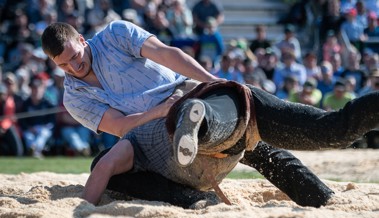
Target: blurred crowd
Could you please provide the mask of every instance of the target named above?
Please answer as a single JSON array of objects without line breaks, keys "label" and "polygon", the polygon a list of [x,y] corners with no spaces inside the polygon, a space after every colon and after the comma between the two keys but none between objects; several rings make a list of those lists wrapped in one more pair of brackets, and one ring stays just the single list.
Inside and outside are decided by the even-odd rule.
[{"label": "blurred crowd", "polygon": [[[89,39],[111,21],[123,19],[134,23],[154,34],[164,43],[180,48],[195,59],[210,72],[220,77],[256,86],[282,99],[311,105],[326,110],[337,110],[343,107],[348,101],[372,91],[379,90],[379,47],[375,40],[379,35],[378,19],[379,5],[370,0],[363,1],[355,0],[300,0],[292,3],[287,15],[278,22],[284,27],[281,39],[273,40],[267,39],[267,26],[257,25],[251,39],[237,38],[226,41],[218,28],[224,23],[224,12],[222,6],[217,1],[207,0],[197,0],[190,6],[183,0],[0,0],[0,62],[1,66],[0,81],[0,155],[9,155],[42,157],[44,155],[73,155],[90,156],[105,148],[112,146],[118,139],[111,135],[103,133],[99,135],[91,132],[76,121],[65,111],[62,101],[64,88],[63,84],[65,73],[54,65],[43,52],[40,45],[40,37],[45,27],[54,22],[66,22],[74,26],[85,38]],[[367,147],[379,147],[377,129],[365,134],[364,141]]]}]

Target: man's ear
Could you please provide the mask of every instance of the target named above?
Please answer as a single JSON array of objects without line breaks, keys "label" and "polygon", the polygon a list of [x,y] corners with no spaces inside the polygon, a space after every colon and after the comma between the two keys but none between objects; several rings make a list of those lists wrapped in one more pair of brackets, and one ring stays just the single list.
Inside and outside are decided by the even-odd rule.
[{"label": "man's ear", "polygon": [[84,35],[79,34],[79,42],[83,44],[82,45],[86,46],[84,45],[86,45],[86,41],[84,37],[82,36]]}]

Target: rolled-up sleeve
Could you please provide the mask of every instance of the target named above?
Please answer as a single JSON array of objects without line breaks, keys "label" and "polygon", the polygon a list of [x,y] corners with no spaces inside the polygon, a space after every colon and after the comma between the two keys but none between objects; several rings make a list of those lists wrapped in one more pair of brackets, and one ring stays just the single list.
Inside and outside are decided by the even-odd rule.
[{"label": "rolled-up sleeve", "polygon": [[84,126],[88,128],[94,132],[98,134],[100,133],[98,129],[101,120],[105,112],[105,111],[109,109],[109,105],[100,102],[95,99],[89,98],[79,92],[71,91],[66,91],[64,97],[64,105],[67,111],[70,113],[72,117]]}]

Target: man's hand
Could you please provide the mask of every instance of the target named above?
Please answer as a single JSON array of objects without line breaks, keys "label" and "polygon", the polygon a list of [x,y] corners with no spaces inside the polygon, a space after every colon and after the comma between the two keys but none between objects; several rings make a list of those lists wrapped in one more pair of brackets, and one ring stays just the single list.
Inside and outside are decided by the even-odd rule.
[{"label": "man's hand", "polygon": [[222,81],[223,82],[228,80],[224,78],[220,78],[216,77],[212,79],[208,82]]},{"label": "man's hand", "polygon": [[183,95],[179,93],[174,93],[176,94],[171,95],[166,101],[152,109],[159,111],[161,117],[166,117],[170,109],[175,102],[183,96]]}]

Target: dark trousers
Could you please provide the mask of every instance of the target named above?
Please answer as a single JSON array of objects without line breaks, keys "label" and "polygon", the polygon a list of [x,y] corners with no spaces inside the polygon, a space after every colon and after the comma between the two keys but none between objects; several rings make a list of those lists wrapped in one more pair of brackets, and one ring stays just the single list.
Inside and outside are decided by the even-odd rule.
[{"label": "dark trousers", "polygon": [[257,124],[262,140],[276,147],[281,148],[295,150],[311,150],[337,148],[344,148],[349,146],[354,141],[370,130],[376,127],[379,122],[379,92],[374,92],[353,100],[346,104],[344,108],[340,110],[331,112],[326,112],[320,109],[305,105],[283,101],[259,89],[249,86],[253,93]]}]

